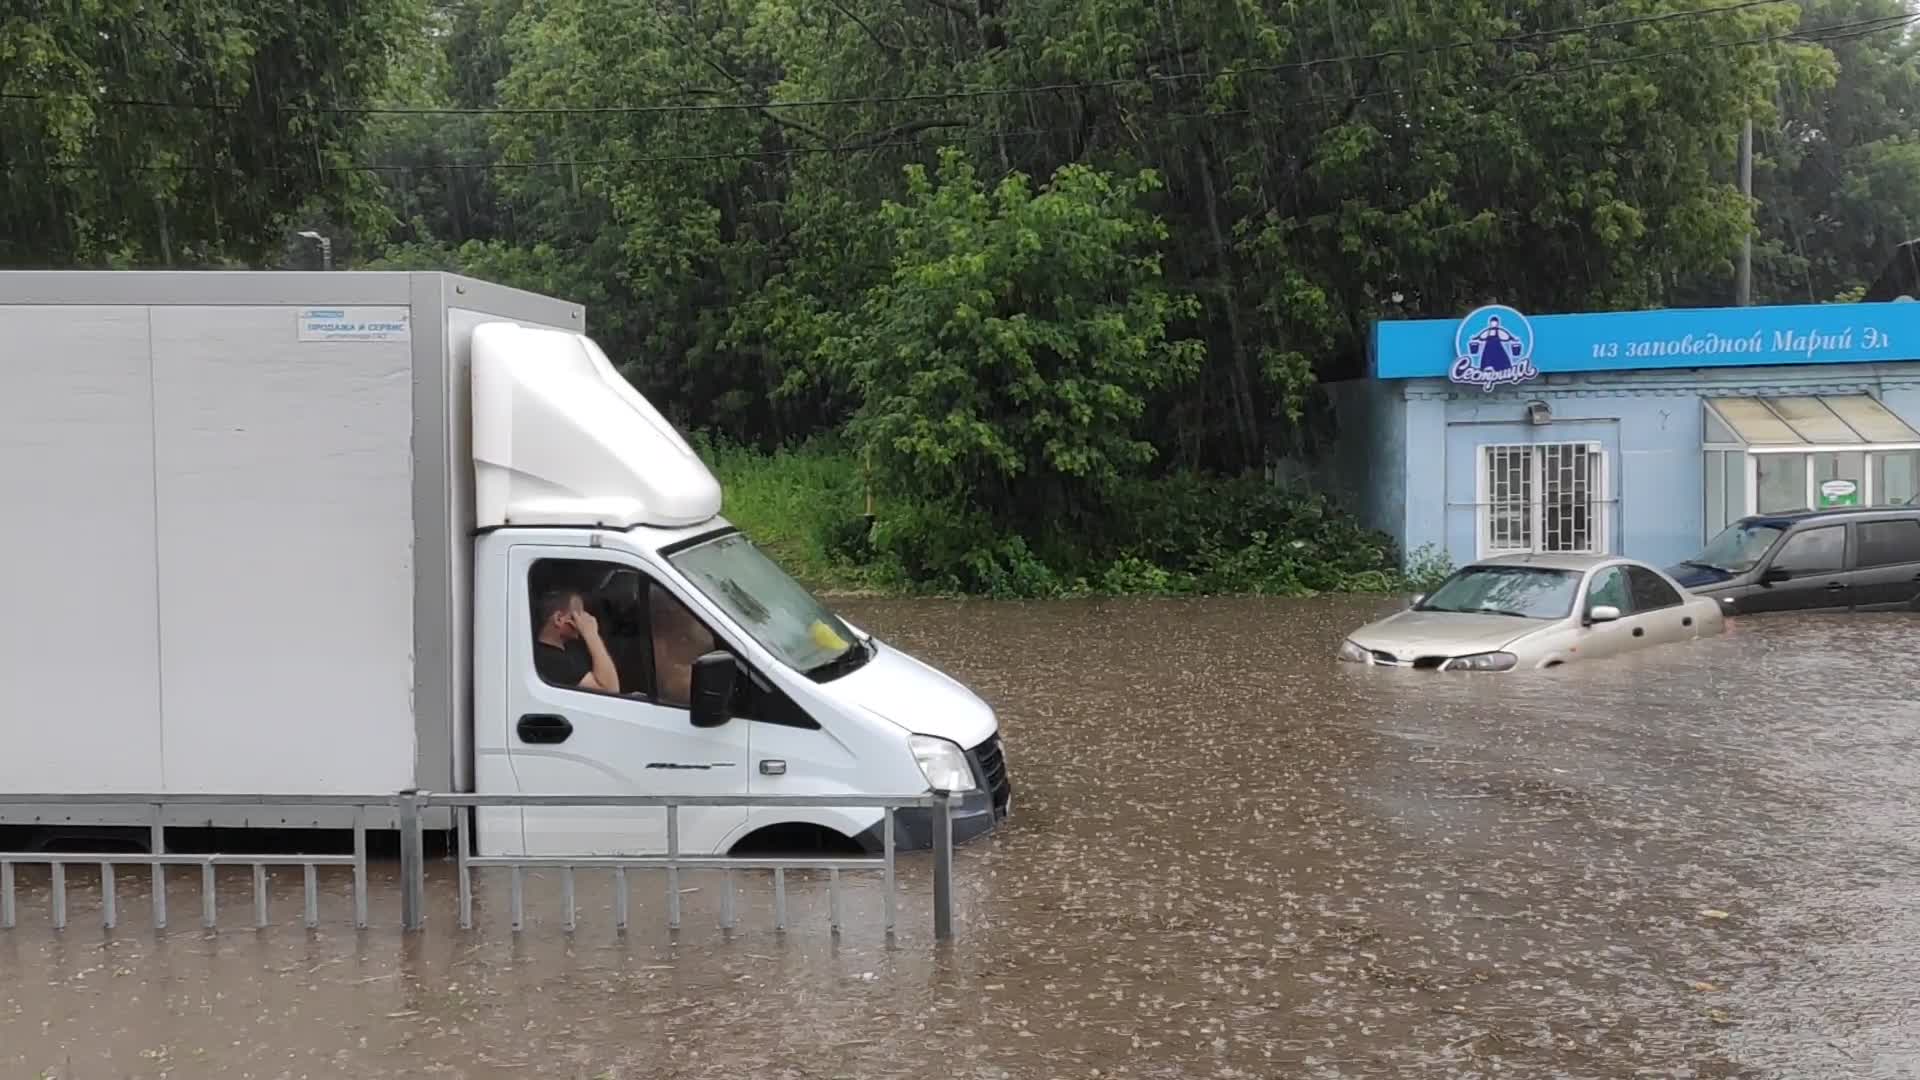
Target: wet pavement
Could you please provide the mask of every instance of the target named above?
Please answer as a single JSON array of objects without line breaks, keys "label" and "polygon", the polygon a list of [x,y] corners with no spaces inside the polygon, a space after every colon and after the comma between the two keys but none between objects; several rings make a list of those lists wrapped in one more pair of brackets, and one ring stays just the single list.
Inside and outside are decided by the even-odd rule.
[{"label": "wet pavement", "polygon": [[[879,931],[877,883],[848,881],[845,932],[829,935],[821,883],[792,883],[792,929],[775,932],[766,885],[742,881],[738,931],[717,929],[715,876],[687,879],[685,930],[665,932],[660,879],[636,876],[632,931],[614,933],[605,882],[582,877],[580,930],[565,934],[552,880],[529,884],[530,930],[509,935],[498,881],[481,892],[481,932],[454,931],[444,886],[427,933],[404,943],[388,928],[352,933],[343,883],[328,879],[321,930],[300,928],[298,874],[274,889],[272,930],[252,931],[244,876],[223,886],[223,930],[201,933],[190,875],[170,889],[177,929],[155,936],[134,874],[120,884],[121,930],[101,931],[95,902],[76,897],[69,931],[48,931],[43,893],[27,888],[18,931],[0,932],[0,1077],[1032,1077],[1902,1077],[1920,1074],[1920,619],[1787,617],[1736,622],[1725,637],[1652,654],[1512,676],[1456,676],[1336,665],[1328,658],[1343,632],[1391,606],[1367,599],[1088,602],[1029,605],[884,601],[846,605],[861,625],[959,675],[1001,708],[1017,792],[1012,825],[958,853],[959,940],[943,950],[931,942],[924,858],[903,866],[901,932],[891,945]],[[376,887],[375,922],[391,926],[391,889]]]}]

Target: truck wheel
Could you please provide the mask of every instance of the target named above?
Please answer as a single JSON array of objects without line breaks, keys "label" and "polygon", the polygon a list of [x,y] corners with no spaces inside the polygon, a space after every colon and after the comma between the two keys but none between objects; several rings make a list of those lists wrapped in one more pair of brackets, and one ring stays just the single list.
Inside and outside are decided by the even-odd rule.
[{"label": "truck wheel", "polygon": [[819,825],[800,823],[784,823],[759,829],[735,844],[728,854],[735,857],[793,855],[839,855],[856,856],[866,854],[858,843],[834,830]]}]

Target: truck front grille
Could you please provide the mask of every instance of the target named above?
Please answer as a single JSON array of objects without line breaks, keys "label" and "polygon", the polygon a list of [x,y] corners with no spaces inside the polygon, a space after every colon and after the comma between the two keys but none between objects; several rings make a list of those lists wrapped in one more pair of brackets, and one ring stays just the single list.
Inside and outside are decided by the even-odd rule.
[{"label": "truck front grille", "polygon": [[1011,787],[1000,736],[996,733],[969,752],[984,790],[989,793],[996,816],[1005,815],[1010,799]]}]

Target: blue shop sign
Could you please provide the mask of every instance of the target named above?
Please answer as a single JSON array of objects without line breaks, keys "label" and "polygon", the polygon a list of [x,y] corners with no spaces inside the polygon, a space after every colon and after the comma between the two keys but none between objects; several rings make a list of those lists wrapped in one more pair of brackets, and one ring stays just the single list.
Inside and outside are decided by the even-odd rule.
[{"label": "blue shop sign", "polygon": [[1380,379],[1438,377],[1487,390],[1526,383],[1543,374],[1637,369],[1882,362],[1920,359],[1920,302],[1899,302],[1698,309],[1529,316],[1501,304],[1480,308],[1463,319],[1380,322],[1375,327],[1374,364]]}]

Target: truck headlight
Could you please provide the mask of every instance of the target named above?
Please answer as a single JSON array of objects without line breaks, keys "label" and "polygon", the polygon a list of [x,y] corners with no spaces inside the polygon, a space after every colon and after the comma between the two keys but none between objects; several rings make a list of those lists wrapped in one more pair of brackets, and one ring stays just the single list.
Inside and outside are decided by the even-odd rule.
[{"label": "truck headlight", "polygon": [[977,790],[971,767],[965,754],[957,744],[945,739],[922,735],[912,735],[909,740],[911,749],[931,789],[959,793]]},{"label": "truck headlight", "polygon": [[1513,654],[1504,652],[1489,652],[1452,658],[1442,665],[1443,671],[1508,671],[1515,667],[1518,658]]},{"label": "truck headlight", "polygon": [[1364,664],[1372,662],[1370,653],[1350,640],[1342,642],[1337,654],[1339,660]]}]

